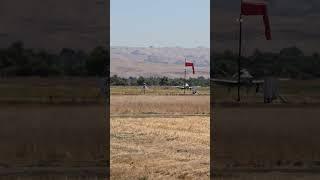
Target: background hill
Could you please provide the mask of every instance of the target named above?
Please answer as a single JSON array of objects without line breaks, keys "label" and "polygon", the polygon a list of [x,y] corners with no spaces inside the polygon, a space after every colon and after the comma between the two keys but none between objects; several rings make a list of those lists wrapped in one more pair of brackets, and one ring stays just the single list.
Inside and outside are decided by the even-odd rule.
[{"label": "background hill", "polygon": [[149,47],[110,47],[111,60],[111,64],[110,71],[111,75],[117,75],[122,77],[137,76],[143,76],[148,77],[153,76],[184,77],[184,57],[191,61],[195,63],[195,70],[196,72],[193,76],[191,68],[188,68],[188,77],[197,77],[201,76],[205,77],[209,77],[210,67],[210,49],[202,47],[194,48],[166,47],[161,48]]}]

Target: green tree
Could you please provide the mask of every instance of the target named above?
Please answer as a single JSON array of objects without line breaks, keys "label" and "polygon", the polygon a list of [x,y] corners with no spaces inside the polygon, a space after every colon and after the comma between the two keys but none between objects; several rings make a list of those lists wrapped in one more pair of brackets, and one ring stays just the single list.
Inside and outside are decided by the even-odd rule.
[{"label": "green tree", "polygon": [[91,52],[86,64],[87,70],[89,75],[103,76],[107,76],[108,62],[108,58],[109,54],[107,50],[100,46],[96,48]]},{"label": "green tree", "polygon": [[165,77],[165,76],[161,78],[159,84],[160,86],[164,86],[169,84],[169,82],[168,77]]},{"label": "green tree", "polygon": [[145,78],[141,76],[137,79],[137,83],[140,87],[141,86],[145,83]]}]

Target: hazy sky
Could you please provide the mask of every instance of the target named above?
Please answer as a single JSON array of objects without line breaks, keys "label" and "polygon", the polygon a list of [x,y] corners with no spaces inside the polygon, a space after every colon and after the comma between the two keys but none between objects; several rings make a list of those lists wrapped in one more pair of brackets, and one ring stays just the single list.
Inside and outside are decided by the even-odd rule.
[{"label": "hazy sky", "polygon": [[111,46],[138,46],[142,47],[151,46],[170,46],[193,47],[202,46],[209,47],[210,43],[210,0],[111,0],[110,15],[111,20],[110,24],[111,36]]}]

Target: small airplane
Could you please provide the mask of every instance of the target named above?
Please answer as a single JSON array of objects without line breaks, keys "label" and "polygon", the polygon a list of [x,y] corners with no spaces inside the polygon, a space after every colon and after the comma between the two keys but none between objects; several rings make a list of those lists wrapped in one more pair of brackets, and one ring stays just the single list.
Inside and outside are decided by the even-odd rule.
[{"label": "small airplane", "polygon": [[[256,79],[251,75],[247,69],[241,69],[240,72],[240,86],[248,88],[247,89],[247,94],[248,92],[250,87],[256,86],[256,93],[258,93],[260,89],[260,88],[264,83],[264,79]],[[216,79],[214,78],[210,80],[217,84],[229,87],[228,89],[230,93],[230,88],[239,86],[238,85],[238,73],[237,73],[233,75],[231,79]],[[290,80],[285,78],[281,78],[277,80],[284,81]]]},{"label": "small airplane", "polygon": [[188,82],[187,84],[186,82],[185,86],[176,86],[174,87],[184,90],[182,89],[192,90],[192,94],[197,94],[198,92],[198,88],[201,86],[189,86]]},{"label": "small airplane", "polygon": [[191,90],[193,88],[189,86],[187,82],[185,85],[186,86],[175,86],[176,88],[181,89],[187,89]]},{"label": "small airplane", "polygon": [[[264,80],[262,79],[254,79],[252,75],[245,69],[241,69],[240,72],[240,86],[247,87],[247,92],[249,92],[249,88],[255,86],[256,88],[256,92],[259,92],[259,89],[262,84],[263,86]],[[231,79],[216,79],[214,78],[210,80],[217,84],[229,87],[228,89],[230,93],[230,91],[232,87],[237,87],[238,85],[238,73],[237,73],[233,75]]]}]

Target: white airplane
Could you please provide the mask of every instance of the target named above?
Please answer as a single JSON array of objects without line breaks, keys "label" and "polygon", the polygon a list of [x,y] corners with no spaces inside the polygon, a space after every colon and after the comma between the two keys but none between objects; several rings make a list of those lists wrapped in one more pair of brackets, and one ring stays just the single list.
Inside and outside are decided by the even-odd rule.
[{"label": "white airplane", "polygon": [[190,89],[191,91],[192,87],[189,86],[187,82],[185,85],[186,86],[175,86],[176,88],[181,89]]},{"label": "white airplane", "polygon": [[186,83],[185,86],[176,86],[174,87],[184,90],[182,89],[192,90],[192,94],[197,94],[198,93],[197,89],[201,86],[188,86],[190,85]]},{"label": "white airplane", "polygon": [[[256,79],[245,69],[241,69],[240,74],[240,86],[247,87],[247,92],[248,92],[250,87],[256,87],[256,92],[259,92],[260,87],[264,84],[264,79]],[[238,73],[237,73],[233,75],[231,79],[218,79],[214,78],[210,80],[217,84],[229,87],[229,92],[230,90],[230,88],[239,86],[238,85]],[[289,80],[287,79],[278,79],[282,81],[285,80]]]}]

